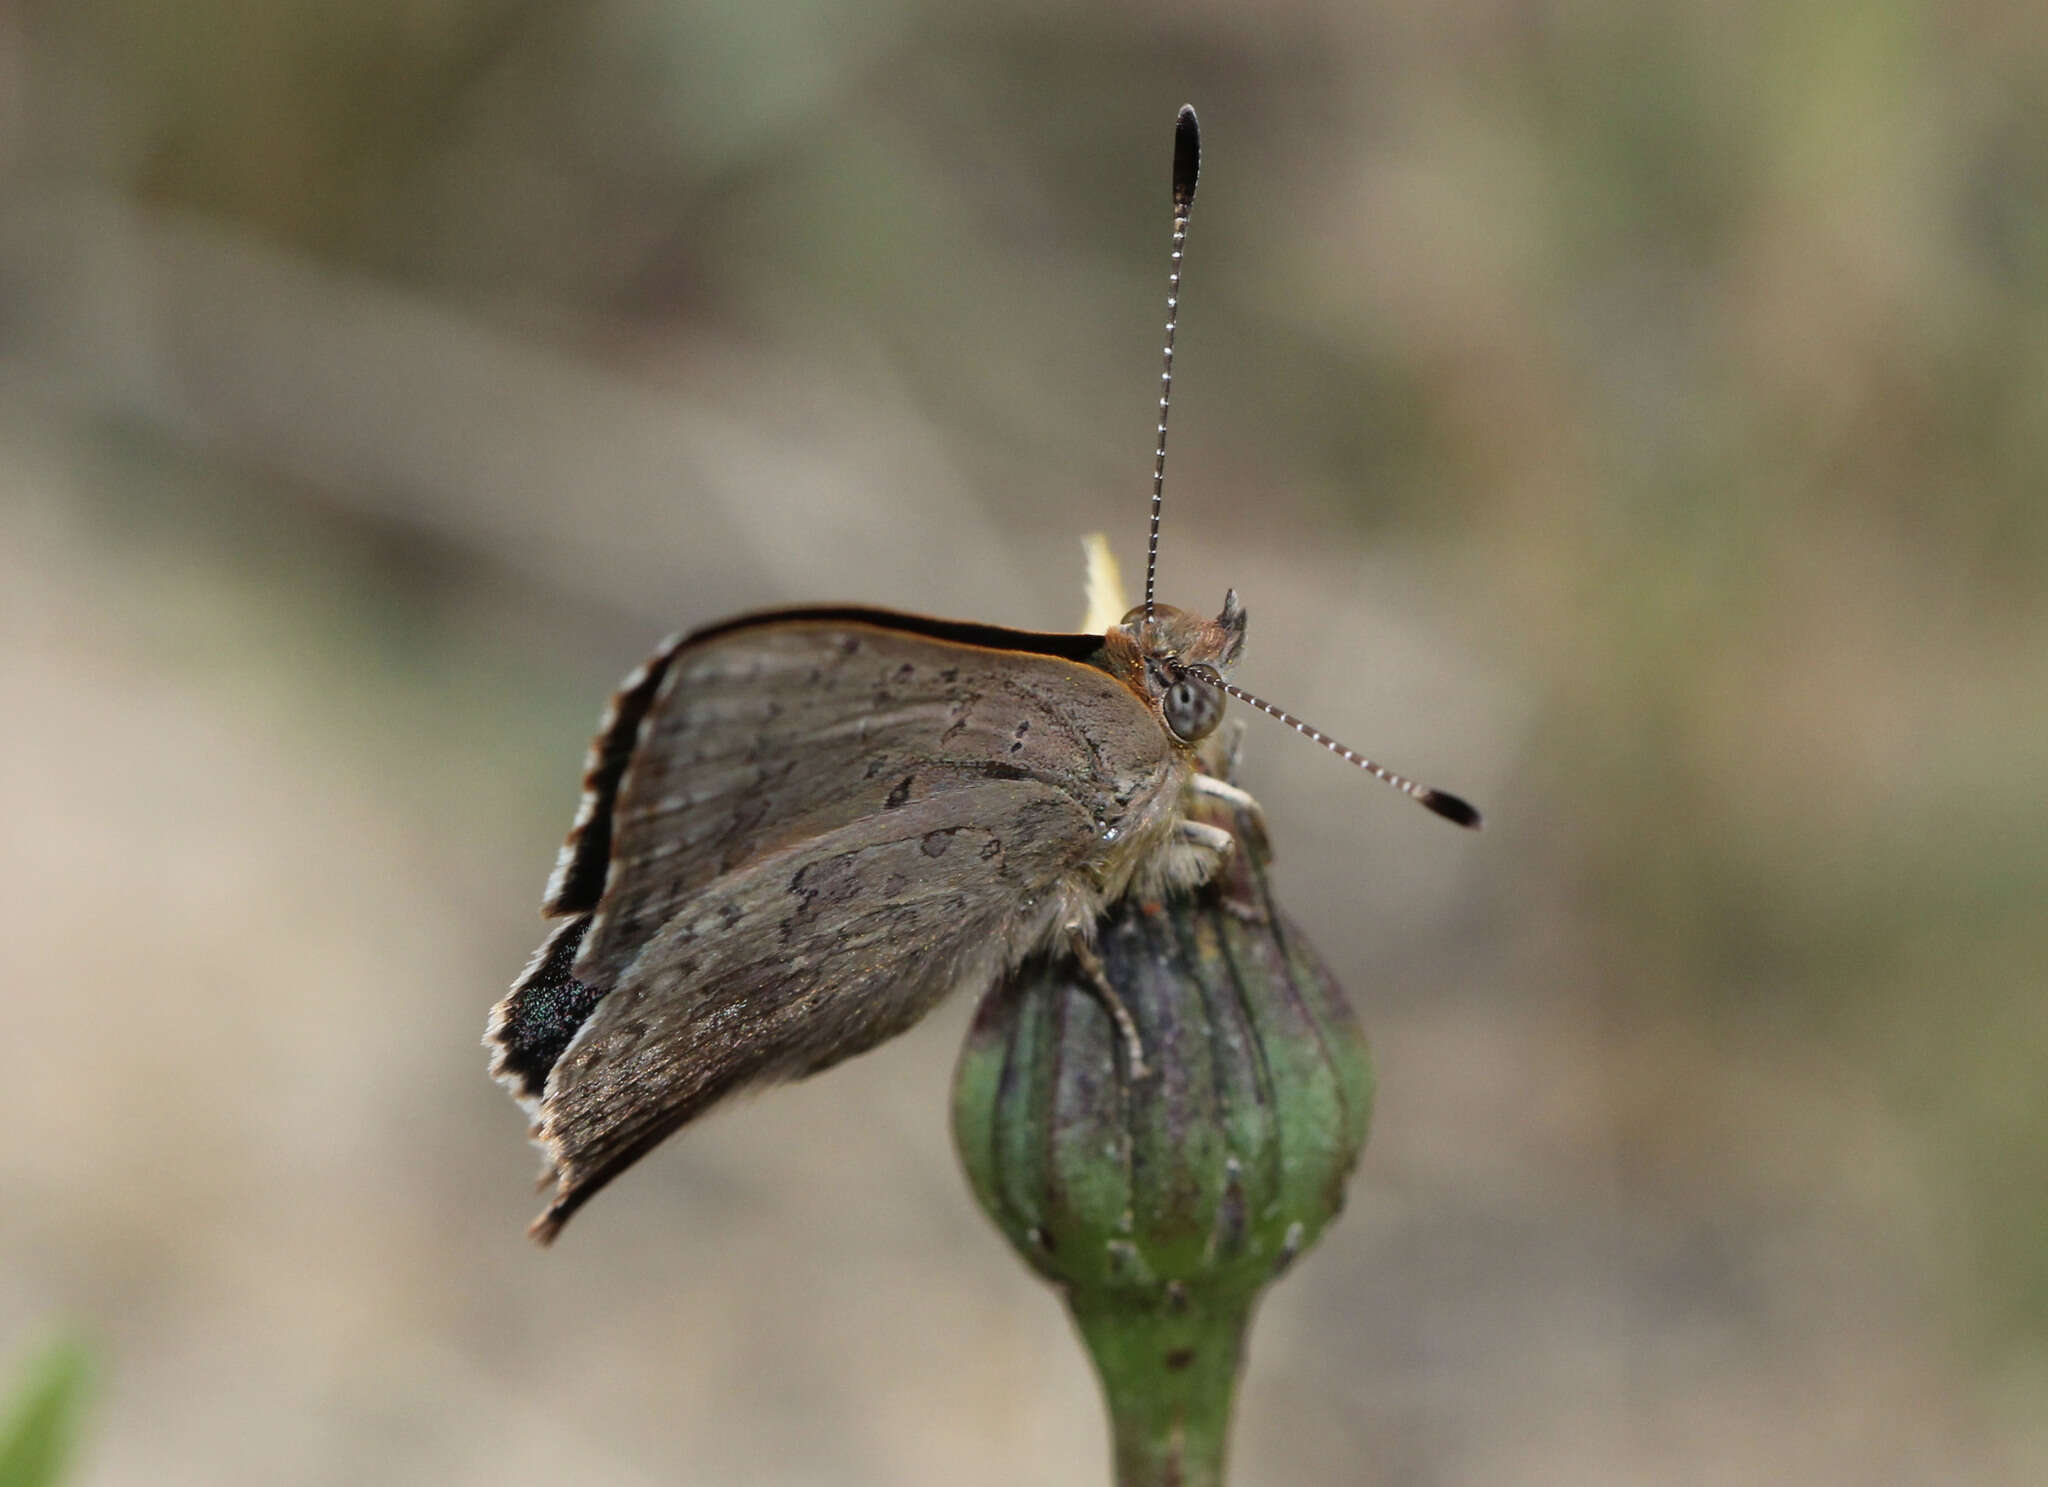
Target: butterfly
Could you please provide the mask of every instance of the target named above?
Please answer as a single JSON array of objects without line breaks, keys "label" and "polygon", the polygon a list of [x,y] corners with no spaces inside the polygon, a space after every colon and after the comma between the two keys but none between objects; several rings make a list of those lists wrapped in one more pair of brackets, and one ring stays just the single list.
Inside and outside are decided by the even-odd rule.
[{"label": "butterfly", "polygon": [[1226,679],[1245,646],[1246,611],[1233,590],[1212,620],[1157,603],[1154,591],[1181,257],[1199,166],[1199,131],[1192,108],[1176,121],[1173,175],[1174,240],[1144,602],[1097,634],[1036,633],[849,606],[787,609],[739,617],[666,642],[614,695],[587,758],[581,802],[542,903],[555,926],[489,1021],[492,1072],[529,1111],[554,1190],[531,1232],[544,1243],[600,1188],[678,1128],[738,1089],[812,1074],[903,1032],[954,990],[982,991],[1030,955],[1059,945],[1084,949],[1099,919],[1129,892],[1181,892],[1210,879],[1233,845],[1229,833],[1189,816],[1202,793],[1250,807],[1250,797],[1200,767],[1230,697],[1270,714],[1459,824],[1476,828],[1480,815],[1462,799],[1397,776]]}]

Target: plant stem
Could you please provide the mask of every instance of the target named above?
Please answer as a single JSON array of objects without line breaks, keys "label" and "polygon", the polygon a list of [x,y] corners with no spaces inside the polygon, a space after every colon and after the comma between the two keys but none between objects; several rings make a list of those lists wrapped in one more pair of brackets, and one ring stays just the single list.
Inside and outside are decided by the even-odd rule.
[{"label": "plant stem", "polygon": [[1068,1303],[1100,1377],[1111,1422],[1117,1487],[1222,1487],[1231,1412],[1255,1293],[1192,1297],[1173,1287],[1168,1301],[1149,1305],[1129,1292],[1069,1293]]}]

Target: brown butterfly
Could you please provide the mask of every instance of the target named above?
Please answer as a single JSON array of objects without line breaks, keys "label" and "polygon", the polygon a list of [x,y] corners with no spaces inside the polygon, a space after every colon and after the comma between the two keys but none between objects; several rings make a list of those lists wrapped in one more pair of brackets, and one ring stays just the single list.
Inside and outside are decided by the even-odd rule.
[{"label": "brown butterfly", "polygon": [[955,988],[980,992],[1032,953],[1062,943],[1084,949],[1104,911],[1128,892],[1181,890],[1208,880],[1231,847],[1230,835],[1187,814],[1197,791],[1250,807],[1249,797],[1196,767],[1232,696],[1274,716],[1463,826],[1480,824],[1469,804],[1391,773],[1224,679],[1245,644],[1246,613],[1233,591],[1212,621],[1155,602],[1154,590],[1180,261],[1200,160],[1194,111],[1177,119],[1173,174],[1174,241],[1144,603],[1099,634],[1042,634],[859,608],[790,609],[737,618],[669,642],[622,684],[591,747],[578,814],[545,895],[543,913],[560,921],[489,1021],[492,1070],[531,1113],[555,1189],[532,1233],[546,1242],[587,1198],[672,1132],[736,1088],[814,1073],[904,1031]]}]

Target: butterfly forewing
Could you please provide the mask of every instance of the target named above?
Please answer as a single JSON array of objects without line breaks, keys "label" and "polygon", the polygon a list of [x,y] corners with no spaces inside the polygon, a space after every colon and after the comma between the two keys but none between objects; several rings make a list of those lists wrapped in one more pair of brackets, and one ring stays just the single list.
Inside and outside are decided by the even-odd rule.
[{"label": "butterfly forewing", "polygon": [[[988,649],[858,620],[790,620],[717,634],[674,654],[637,739],[609,820],[610,865],[601,906],[575,966],[580,979],[609,985],[681,903],[720,875],[790,850],[846,824],[945,792],[1028,778],[1052,784],[1077,801],[1105,828],[1156,795],[1178,757],[1143,704],[1106,672],[1057,657]],[[1078,860],[1097,849],[1096,832],[1083,832],[1073,844]]]}]

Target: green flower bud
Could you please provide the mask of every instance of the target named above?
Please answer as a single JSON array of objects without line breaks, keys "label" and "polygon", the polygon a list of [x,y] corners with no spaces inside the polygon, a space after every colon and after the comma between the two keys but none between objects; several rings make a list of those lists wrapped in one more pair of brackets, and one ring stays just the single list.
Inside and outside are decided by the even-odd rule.
[{"label": "green flower bud", "polygon": [[[1114,1422],[1120,1483],[1220,1483],[1225,1431],[1247,1323],[1258,1295],[1334,1218],[1367,1133],[1373,1087],[1368,1045],[1342,994],[1300,932],[1272,902],[1264,840],[1252,812],[1210,806],[1204,818],[1231,831],[1239,844],[1217,879],[1193,898],[1131,895],[1099,924],[1095,969],[1065,952],[1033,960],[984,997],[957,1068],[954,1136],[979,1201],[1027,1262],[1063,1291],[1101,1375]],[[1132,1032],[1146,1068],[1130,1078]],[[1120,1029],[1111,1001],[1127,1012],[1131,1029]]]}]

